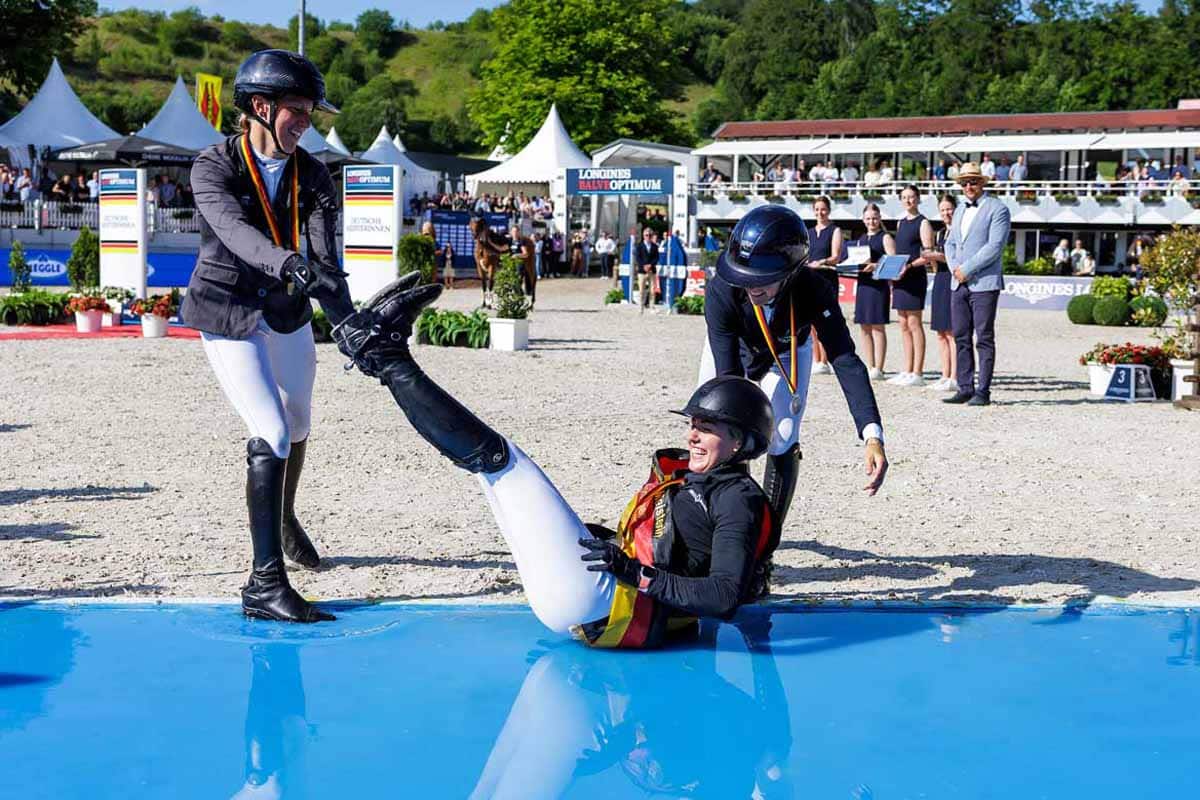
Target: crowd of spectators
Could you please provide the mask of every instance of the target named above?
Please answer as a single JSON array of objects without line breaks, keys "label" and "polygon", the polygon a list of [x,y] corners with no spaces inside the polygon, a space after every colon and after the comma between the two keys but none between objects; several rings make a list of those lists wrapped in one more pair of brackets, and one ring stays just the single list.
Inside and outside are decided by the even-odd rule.
[{"label": "crowd of spectators", "polygon": [[479,215],[487,213],[504,213],[514,222],[552,219],[554,211],[553,202],[547,198],[511,192],[505,195],[485,193],[476,197],[465,191],[431,194],[424,192],[419,196],[415,195],[409,200],[409,212],[414,216],[419,216],[426,211],[434,210],[453,211],[466,211]]},{"label": "crowd of spectators", "polygon": [[[26,204],[38,200],[76,205],[98,202],[100,190],[99,171],[56,174],[52,169],[41,169],[39,177],[35,179],[29,168],[17,168],[0,164],[0,200],[6,203]],[[147,189],[147,200],[160,208],[187,208],[194,207],[191,185],[166,174],[161,174],[154,177]]]}]

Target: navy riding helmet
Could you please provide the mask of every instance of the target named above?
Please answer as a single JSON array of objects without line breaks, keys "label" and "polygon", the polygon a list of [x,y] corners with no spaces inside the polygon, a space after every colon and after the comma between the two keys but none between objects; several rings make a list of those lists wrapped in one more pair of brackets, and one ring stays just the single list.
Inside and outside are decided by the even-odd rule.
[{"label": "navy riding helmet", "polygon": [[725,250],[720,255],[717,262],[717,274],[732,286],[746,288],[766,286],[785,279],[796,269],[807,264],[809,249],[809,229],[797,214],[780,205],[769,204],[757,207],[745,215],[734,227]]},{"label": "navy riding helmet", "polygon": [[269,49],[255,52],[245,59],[239,68],[234,81],[234,102],[236,107],[247,113],[252,113],[250,98],[257,93],[275,101],[283,95],[291,94],[312,99],[317,110],[338,114],[338,109],[327,101],[323,76],[315,65],[306,57],[286,50]]},{"label": "navy riding helmet", "polygon": [[684,408],[673,412],[681,415],[726,423],[738,429],[744,438],[742,446],[732,461],[752,460],[767,451],[774,427],[773,411],[769,400],[757,384],[743,377],[726,375],[714,377],[697,388]]}]

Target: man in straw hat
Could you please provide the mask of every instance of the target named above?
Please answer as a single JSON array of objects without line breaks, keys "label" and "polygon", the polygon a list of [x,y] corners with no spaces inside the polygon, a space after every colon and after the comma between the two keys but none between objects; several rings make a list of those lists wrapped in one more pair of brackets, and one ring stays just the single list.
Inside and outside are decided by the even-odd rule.
[{"label": "man in straw hat", "polygon": [[[1002,251],[1008,241],[1011,224],[1006,204],[984,192],[989,179],[975,162],[967,162],[960,168],[956,180],[962,188],[965,200],[956,209],[945,244],[945,253],[952,276],[951,318],[957,353],[957,392],[943,402],[979,406],[990,405],[990,387],[995,361],[995,320],[1000,292],[1004,287],[1002,268]],[[978,377],[976,373],[976,349],[978,353]]]}]

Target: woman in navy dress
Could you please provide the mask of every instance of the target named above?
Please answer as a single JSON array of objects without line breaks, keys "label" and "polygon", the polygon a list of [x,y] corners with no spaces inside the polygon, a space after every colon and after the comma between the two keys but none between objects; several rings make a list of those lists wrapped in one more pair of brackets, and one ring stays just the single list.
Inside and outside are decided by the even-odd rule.
[{"label": "woman in navy dress", "polygon": [[880,258],[885,254],[895,254],[895,240],[883,229],[880,208],[874,203],[868,203],[864,211],[863,220],[867,232],[853,244],[870,247],[870,261],[861,269],[858,278],[854,316],[854,322],[861,327],[862,334],[861,341],[869,375],[873,381],[883,379],[887,348],[886,326],[890,320],[890,289],[888,281],[874,279],[871,274]]},{"label": "woman in navy dress", "polygon": [[928,388],[937,391],[956,391],[956,350],[951,321],[951,277],[944,252],[944,244],[950,229],[957,203],[954,195],[946,193],[940,198],[938,209],[943,226],[935,235],[934,248],[925,254],[928,264],[936,265],[930,302],[931,308],[931,328],[938,337],[942,378]]},{"label": "woman in navy dress", "polygon": [[[818,275],[832,286],[836,295],[839,291],[839,280],[835,265],[841,260],[843,239],[841,230],[830,222],[831,200],[825,196],[821,196],[812,202],[816,223],[810,230],[809,241],[810,245],[808,266]],[[813,331],[813,362],[812,373],[817,374],[832,374],[833,370],[825,350]]]},{"label": "woman in navy dress", "polygon": [[888,382],[905,386],[918,386],[924,383],[922,375],[924,366],[926,343],[922,320],[927,288],[926,259],[922,254],[933,246],[933,232],[931,223],[919,213],[920,194],[916,187],[910,184],[901,191],[901,199],[906,215],[897,223],[896,248],[898,254],[908,256],[909,260],[899,278],[892,282],[892,303],[898,314],[904,355],[904,369]]}]

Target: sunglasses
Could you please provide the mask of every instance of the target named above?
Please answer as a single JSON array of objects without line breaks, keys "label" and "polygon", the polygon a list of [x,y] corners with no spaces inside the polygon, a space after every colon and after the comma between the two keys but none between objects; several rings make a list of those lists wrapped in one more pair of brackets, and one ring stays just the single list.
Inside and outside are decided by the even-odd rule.
[{"label": "sunglasses", "polygon": [[970,178],[969,179],[965,179],[959,182],[964,185],[984,185],[984,181],[982,179]]}]

